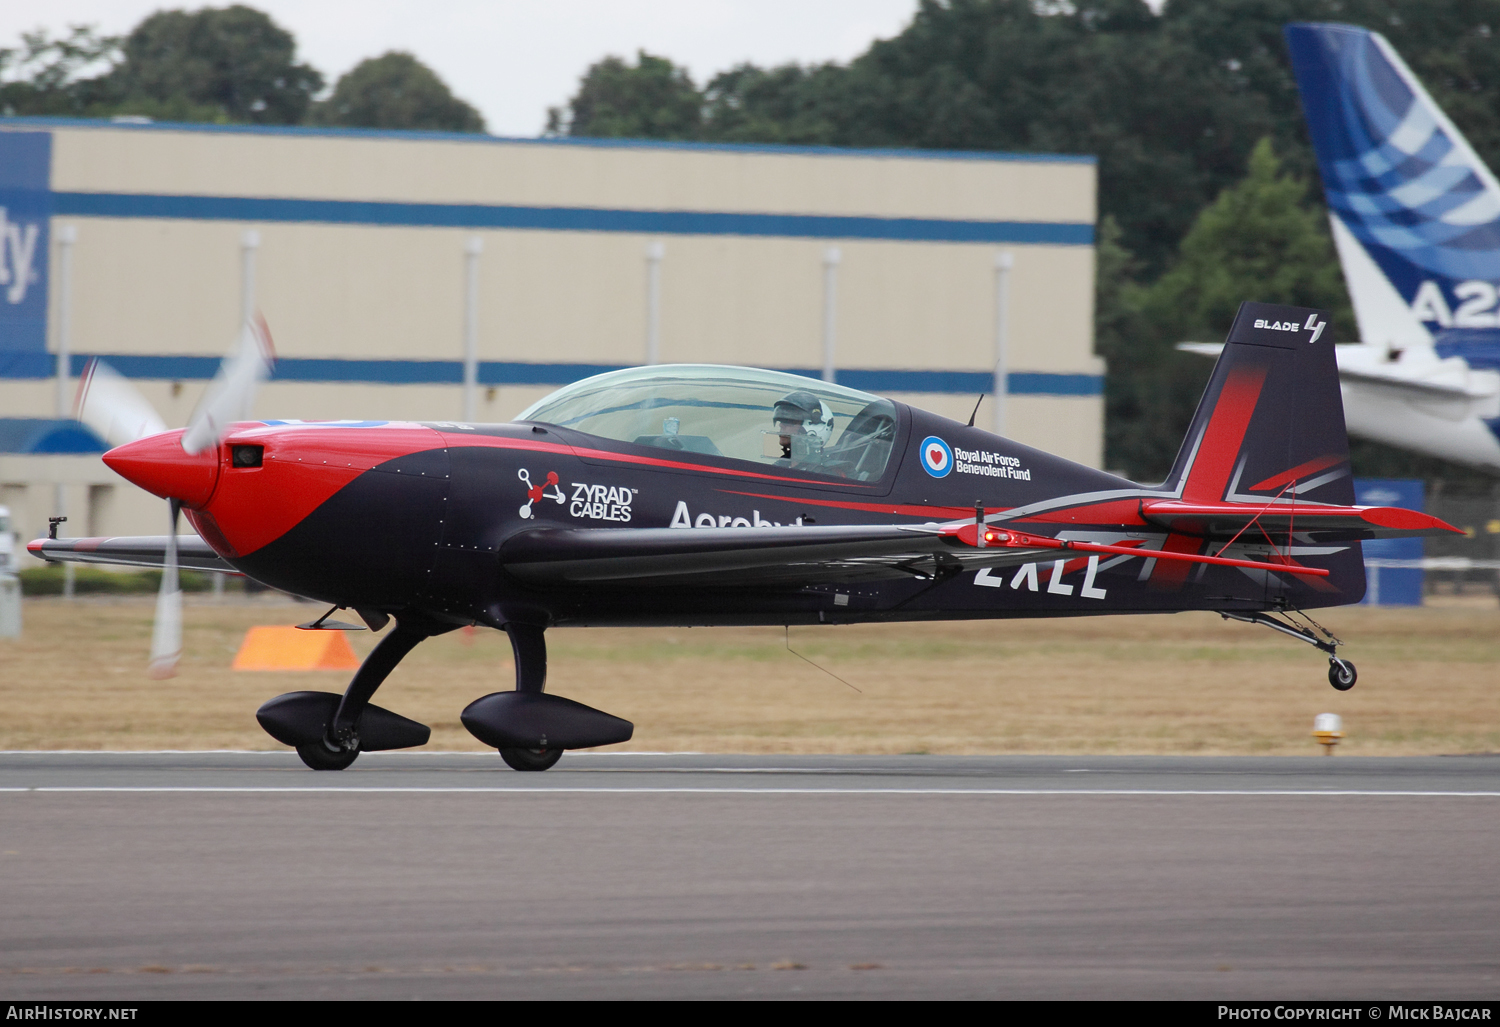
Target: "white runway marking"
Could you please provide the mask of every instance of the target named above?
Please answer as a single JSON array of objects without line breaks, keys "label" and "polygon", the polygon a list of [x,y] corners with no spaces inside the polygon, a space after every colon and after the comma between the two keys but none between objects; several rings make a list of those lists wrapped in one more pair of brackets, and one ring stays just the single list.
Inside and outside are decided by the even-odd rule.
[{"label": "white runway marking", "polygon": [[63,786],[0,787],[3,793],[220,793],[243,794],[691,794],[734,795],[906,795],[979,796],[1186,796],[1368,797],[1500,798],[1500,791],[1351,790],[1191,789],[992,789],[970,788],[850,788],[617,787],[524,786],[506,787],[398,787],[350,785],[344,786]]}]

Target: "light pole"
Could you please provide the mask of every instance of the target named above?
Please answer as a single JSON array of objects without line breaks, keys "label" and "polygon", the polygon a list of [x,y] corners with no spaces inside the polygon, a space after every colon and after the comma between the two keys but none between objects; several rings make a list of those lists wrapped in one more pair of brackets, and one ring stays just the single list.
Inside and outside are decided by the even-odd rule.
[{"label": "light pole", "polygon": [[653,365],[660,363],[660,286],[661,266],[665,249],[663,242],[653,241],[647,244],[645,253],[647,276],[646,364]]},{"label": "light pole", "polygon": [[464,347],[462,420],[472,424],[476,419],[478,380],[478,283],[479,258],[483,248],[483,239],[477,235],[470,235],[465,243],[465,274]]},{"label": "light pole", "polygon": [[822,343],[823,357],[822,380],[833,384],[836,376],[836,359],[837,271],[842,258],[838,247],[830,247],[825,250],[823,258],[823,324]]},{"label": "light pole", "polygon": [[254,229],[246,229],[241,236],[241,307],[240,330],[253,318],[255,309],[255,271],[256,253],[260,244],[260,233]]},{"label": "light pole", "polygon": [[[259,231],[255,229],[245,229],[241,237],[241,308],[240,323],[236,336],[237,341],[255,315],[256,257],[261,240]],[[224,574],[215,572],[212,576],[212,593],[216,599],[222,598],[224,590]]]},{"label": "light pole", "polygon": [[[55,233],[58,246],[58,330],[57,339],[55,413],[58,419],[68,418],[71,412],[69,395],[71,350],[72,264],[73,246],[78,235],[74,225],[59,225]],[[60,480],[55,485],[54,508],[56,517],[66,517],[66,484]],[[64,565],[64,597],[71,598],[75,591],[75,566],[67,561]]]},{"label": "light pole", "polygon": [[1008,336],[1009,278],[1014,262],[1013,255],[1007,251],[1000,251],[995,258],[995,278],[996,312],[994,347],[993,416],[993,432],[1003,436],[1005,428],[1005,409],[1008,392]]}]

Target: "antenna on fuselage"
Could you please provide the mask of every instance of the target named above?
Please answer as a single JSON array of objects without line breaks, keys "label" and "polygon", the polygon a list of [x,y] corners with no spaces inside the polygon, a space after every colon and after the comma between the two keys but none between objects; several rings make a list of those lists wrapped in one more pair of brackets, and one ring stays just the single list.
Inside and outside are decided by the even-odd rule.
[{"label": "antenna on fuselage", "polygon": [[980,393],[970,417],[967,423],[967,427],[973,427],[975,423],[975,419],[980,405],[986,394],[984,393]]}]

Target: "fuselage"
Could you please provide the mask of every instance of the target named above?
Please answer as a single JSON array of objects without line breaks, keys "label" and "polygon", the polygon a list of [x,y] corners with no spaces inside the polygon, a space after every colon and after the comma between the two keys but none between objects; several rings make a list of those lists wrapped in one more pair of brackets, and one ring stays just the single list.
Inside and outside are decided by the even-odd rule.
[{"label": "fuselage", "polygon": [[[414,608],[453,622],[500,625],[522,614],[556,624],[768,624],[1070,615],[1198,609],[1266,609],[1290,598],[1302,608],[1356,602],[1364,587],[1358,543],[1293,547],[1302,562],[1340,568],[1338,587],[1252,570],[1184,564],[1133,556],[1074,558],[947,576],[913,572],[907,579],[756,589],[531,588],[506,573],[506,542],[539,527],[749,528],[796,525],[917,524],[973,519],[977,502],[993,520],[1051,536],[1098,543],[1202,551],[1203,540],[1178,537],[1140,517],[1141,500],[1171,498],[1172,492],[1141,485],[897,403],[890,458],[878,479],[851,480],[779,460],[770,464],[607,439],[551,424],[470,425],[447,422],[254,422],[235,425],[193,479],[185,512],[195,528],[224,559],[251,577],[279,589],[342,606],[393,612]],[[1260,558],[1273,548],[1254,536],[1236,542],[1228,554]],[[158,437],[166,450],[178,433]]]}]

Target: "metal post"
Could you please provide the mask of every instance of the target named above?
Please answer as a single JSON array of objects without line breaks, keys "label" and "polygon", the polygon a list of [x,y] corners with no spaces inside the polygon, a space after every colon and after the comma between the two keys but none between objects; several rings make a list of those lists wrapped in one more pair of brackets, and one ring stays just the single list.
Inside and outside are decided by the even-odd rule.
[{"label": "metal post", "polygon": [[646,248],[647,282],[647,305],[646,364],[651,365],[660,363],[660,283],[661,265],[664,255],[664,244],[659,241],[649,242]]},{"label": "metal post", "polygon": [[254,229],[248,229],[243,232],[241,242],[241,307],[240,324],[241,328],[253,318],[255,310],[255,268],[256,252],[261,242],[259,232]]},{"label": "metal post", "polygon": [[993,397],[993,432],[998,435],[1003,435],[1005,430],[1005,410],[1008,393],[1008,338],[1009,278],[1014,262],[1013,255],[1007,251],[1001,251],[995,256],[996,292],[996,306]]},{"label": "metal post", "polygon": [[[261,241],[260,234],[257,229],[247,229],[242,232],[241,243],[241,306],[239,330],[243,331],[245,326],[254,318],[256,307],[256,254]],[[221,599],[224,592],[224,574],[214,573],[212,577],[212,593],[215,599]]]},{"label": "metal post", "polygon": [[831,383],[835,381],[836,373],[835,351],[836,347],[836,316],[837,270],[841,260],[841,251],[836,247],[829,247],[824,254],[823,336],[822,340],[823,358],[822,380]]},{"label": "metal post", "polygon": [[[72,251],[77,236],[76,227],[72,225],[59,225],[55,235],[59,247],[58,262],[58,329],[57,340],[55,414],[58,419],[69,418],[71,411],[70,385],[72,280]],[[55,484],[54,516],[66,517],[66,484],[60,481]],[[64,596],[71,599],[75,592],[75,566],[70,562],[64,564]]]},{"label": "metal post", "polygon": [[77,237],[76,227],[72,225],[62,225],[57,228],[55,235],[59,248],[58,261],[58,323],[56,365],[56,390],[55,405],[56,417],[60,419],[69,417],[71,404],[70,387],[72,279],[72,250]]},{"label": "metal post", "polygon": [[462,418],[465,423],[473,423],[477,417],[478,367],[478,326],[479,258],[483,248],[483,239],[477,235],[470,235],[466,242],[465,249],[466,284],[465,289],[463,388],[463,407]]},{"label": "metal post", "polygon": [[[54,516],[66,519],[67,514],[66,487],[65,482],[59,481],[54,485]],[[75,591],[75,566],[70,562],[64,562],[64,577],[63,594],[65,598],[73,598]]]}]

